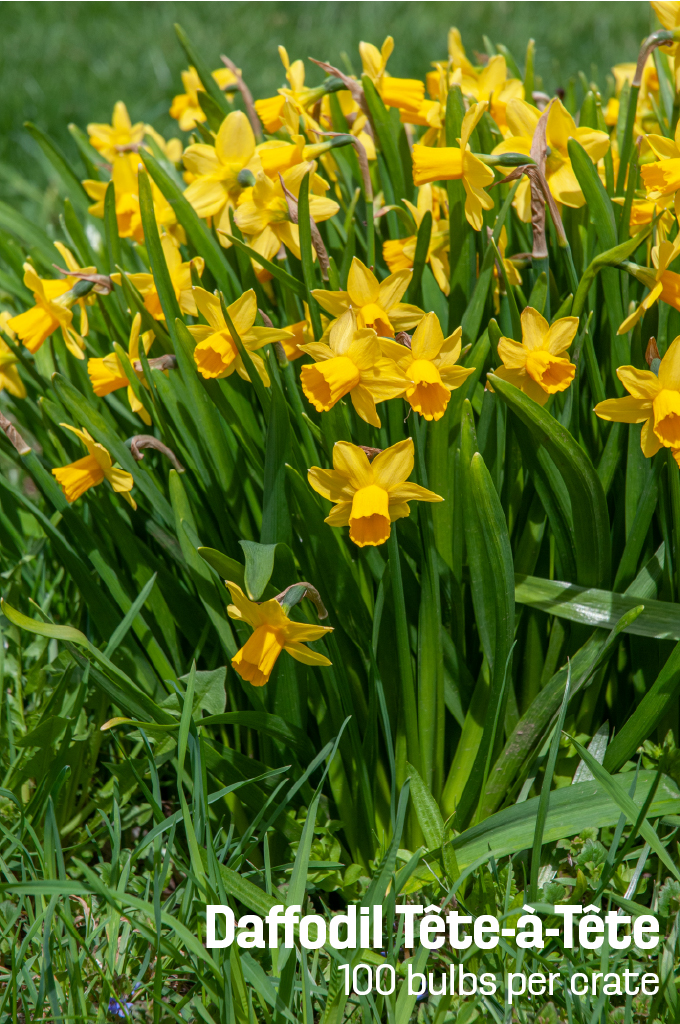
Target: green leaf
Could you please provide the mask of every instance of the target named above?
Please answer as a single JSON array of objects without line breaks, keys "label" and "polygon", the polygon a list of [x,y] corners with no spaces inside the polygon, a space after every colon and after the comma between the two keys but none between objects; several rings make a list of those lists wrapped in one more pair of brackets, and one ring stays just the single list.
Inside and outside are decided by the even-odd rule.
[{"label": "green leaf", "polygon": [[239,544],[244,551],[245,559],[245,574],[244,578],[247,595],[253,601],[258,601],[263,593],[272,576],[277,545],[276,543],[268,544],[257,543],[252,541],[240,540]]},{"label": "green leaf", "polygon": [[262,732],[283,744],[291,747],[303,761],[310,759],[315,755],[309,739],[303,731],[277,715],[252,711],[238,711],[226,713],[212,714],[202,719],[197,723],[203,726],[228,724],[241,726]]},{"label": "green leaf", "polygon": [[428,258],[432,227],[432,215],[430,211],[426,211],[421,221],[417,234],[416,246],[413,263],[413,273],[406,299],[408,303],[417,303],[419,295],[423,270]]},{"label": "green leaf", "polygon": [[410,795],[415,809],[418,822],[423,833],[428,850],[435,850],[440,848],[444,840],[444,821],[436,801],[415,768],[407,762],[406,769],[410,782]]},{"label": "green leaf", "polygon": [[292,536],[290,515],[286,495],[286,465],[290,460],[291,433],[288,406],[280,387],[276,380],[272,377],[271,390],[272,399],[267,428],[264,473],[264,486],[261,537],[261,544],[274,544],[278,542],[291,543]]},{"label": "green leaf", "polygon": [[592,161],[580,143],[575,138],[570,138],[567,143],[569,155],[574,172],[585,197],[589,218],[594,225],[601,243],[606,250],[614,249],[618,240],[613,205]]},{"label": "green leaf", "polygon": [[362,85],[370,119],[389,173],[395,202],[399,204],[406,196],[406,187],[398,145],[398,139],[389,113],[377,91],[372,81],[366,74],[362,76]]},{"label": "green leaf", "polygon": [[29,121],[24,123],[24,127],[38,144],[44,154],[57,172],[68,194],[74,203],[82,210],[88,206],[91,202],[83,186],[64,155],[55,143],[39,128]]},{"label": "green leaf", "polygon": [[610,553],[609,518],[605,494],[592,462],[568,431],[546,411],[511,384],[489,373],[489,378],[494,389],[528,428],[538,443],[544,445],[564,480],[571,501],[576,553],[577,579],[581,585],[601,587],[609,584],[610,568]]},{"label": "green leaf", "polygon": [[245,585],[244,566],[240,563],[215,549],[207,547],[199,547],[197,549],[200,556],[224,579],[235,583],[243,589]]},{"label": "green leaf", "polygon": [[224,94],[220,89],[212,75],[209,68],[198,51],[194,47],[181,25],[176,23],[174,27],[179,41],[187,57],[189,64],[195,68],[205,90],[222,113],[223,118],[231,112],[231,108]]},{"label": "green leaf", "polygon": [[243,240],[229,234],[224,235],[239,249],[262,266],[285,286],[300,296],[306,295],[305,285],[296,278],[246,244]]}]

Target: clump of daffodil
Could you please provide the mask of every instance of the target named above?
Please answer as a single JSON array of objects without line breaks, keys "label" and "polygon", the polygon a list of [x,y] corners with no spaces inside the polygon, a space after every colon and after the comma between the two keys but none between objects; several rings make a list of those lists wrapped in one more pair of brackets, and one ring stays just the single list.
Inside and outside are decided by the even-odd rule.
[{"label": "clump of daffodil", "polygon": [[[426,213],[430,212],[433,217],[432,228],[426,261],[429,265],[440,289],[445,295],[449,295],[449,263],[448,259],[449,241],[449,227],[448,220],[442,218],[442,208],[445,201],[440,190],[428,184],[419,189],[416,207],[407,200],[403,200],[413,216],[417,230]],[[406,238],[386,240],[383,244],[383,256],[390,270],[394,272],[413,269],[417,240],[417,233]]]},{"label": "clump of daffodil", "polygon": [[498,354],[504,365],[494,371],[495,375],[510,382],[539,404],[544,405],[551,394],[566,390],[574,378],[576,366],[562,355],[570,346],[578,328],[578,317],[562,317],[550,325],[538,311],[531,307],[526,307],[521,315],[522,343],[502,336],[498,344]]},{"label": "clump of daffodil", "polygon": [[657,371],[638,369],[632,366],[622,366],[617,369],[617,376],[630,394],[622,398],[605,400],[594,407],[594,411],[598,417],[608,421],[643,424],[641,434],[641,448],[646,458],[650,458],[663,446],[671,449],[674,457],[680,466],[680,335],[671,344],[657,366]]},{"label": "clump of daffodil", "polygon": [[[569,138],[574,138],[585,150],[595,164],[603,157],[609,148],[610,140],[606,132],[586,127],[577,127],[573,118],[558,98],[551,101],[546,126],[546,139],[548,150],[545,165],[545,176],[552,194],[557,202],[573,208],[580,208],[585,204],[585,198],[571,165],[567,146]],[[505,113],[509,134],[493,151],[493,155],[508,153],[521,153],[529,156],[534,134],[542,112],[522,99],[513,99],[507,104]],[[527,223],[531,222],[531,192],[529,180],[524,177],[520,183],[513,204],[521,220]]]},{"label": "clump of daffodil", "polygon": [[[249,243],[257,252],[269,259],[273,259],[283,243],[299,260],[301,256],[298,224],[292,221],[284,187],[297,199],[302,181],[306,173],[314,170],[314,163],[302,162],[283,172],[280,180],[272,180],[262,172],[258,173],[255,184],[240,195],[234,219],[240,230],[248,237]],[[309,199],[309,212],[316,224],[326,220],[338,213],[339,204],[310,190]],[[312,249],[312,256],[316,259],[316,253]],[[313,180],[310,186],[315,187]]]},{"label": "clump of daffodil", "polygon": [[[119,153],[113,158],[111,164],[111,179],[114,185],[115,205],[118,233],[121,238],[131,238],[140,243],[144,242],[144,235],[140,209],[138,175],[143,166],[137,151]],[[186,240],[183,228],[179,225],[173,208],[153,181],[150,181],[156,221],[161,232],[170,236],[176,245],[183,244]],[[109,182],[93,179],[85,179],[82,184],[93,203],[87,210],[92,216],[104,219],[105,196]]]},{"label": "clump of daffodil", "polygon": [[73,432],[81,440],[88,450],[88,455],[68,465],[53,469],[52,473],[60,484],[68,502],[72,503],[90,488],[98,485],[105,479],[109,481],[114,491],[119,493],[135,510],[137,506],[130,493],[135,483],[131,474],[119,468],[114,467],[110,454],[104,446],[94,441],[87,430],[81,430],[64,423],[60,426]]},{"label": "clump of daffodil", "polygon": [[[102,397],[126,386],[128,398],[132,411],[138,414],[147,425],[151,425],[151,420],[143,404],[139,401],[130,385],[122,364],[116,352],[112,352],[103,357],[92,358],[88,360],[88,373],[95,395]],[[141,314],[138,312],[133,319],[129,341],[128,353],[133,370],[139,358],[140,340],[143,346],[145,354],[148,354],[154,339],[153,331],[144,332],[140,338]],[[135,370],[136,375],[143,385],[147,386],[142,370]]]},{"label": "clump of daffodil", "polygon": [[[14,397],[22,399],[26,397],[26,390],[17,370],[16,364],[18,360],[7,343],[0,336],[0,391],[5,390]],[[12,316],[6,311],[1,311],[0,316],[0,331],[4,331],[11,339],[15,340],[15,332],[7,325]]]},{"label": "clump of daffodil", "polygon": [[233,603],[227,609],[231,618],[249,624],[254,630],[246,643],[231,660],[232,666],[241,678],[258,687],[266,684],[281,652],[285,650],[296,660],[304,664],[321,667],[331,665],[329,659],[305,646],[305,642],[319,640],[333,629],[329,627],[291,621],[278,599],[274,598],[259,604],[249,600],[237,584],[226,581]]},{"label": "clump of daffodil", "polygon": [[381,347],[384,354],[393,359],[410,381],[403,395],[413,410],[429,421],[442,419],[449,401],[451,392],[458,388],[475,369],[456,365],[461,351],[462,328],[458,327],[449,337],[445,339],[436,313],[430,312],[425,315],[414,332],[409,348],[396,342],[381,339]]},{"label": "clump of daffodil", "polygon": [[[205,122],[206,116],[199,102],[198,93],[205,91],[202,83],[195,68],[191,65],[187,70],[181,71],[181,76],[184,93],[174,96],[169,112],[171,117],[177,120],[181,130],[189,133],[197,124]],[[233,71],[225,67],[212,71],[212,76],[221,91],[235,85],[237,80]]]},{"label": "clump of daffodil", "polygon": [[395,332],[414,328],[425,313],[418,306],[400,302],[411,281],[412,272],[408,270],[399,270],[380,282],[372,271],[355,256],[349,272],[346,291],[313,290],[312,294],[322,308],[336,318],[351,308],[355,312],[358,328],[373,328],[379,335],[394,336]]},{"label": "clump of daffodil", "polygon": [[353,310],[347,310],[329,329],[328,343],[315,342],[298,346],[315,360],[314,364],[301,367],[300,378],[303,393],[318,412],[328,411],[345,396],[349,395],[356,412],[363,420],[377,427],[381,425],[376,409],[376,402],[392,399],[403,393],[409,381],[393,360],[383,355],[379,339],[373,329],[357,327],[357,319]]},{"label": "clump of daffodil", "polygon": [[333,449],[333,470],[313,466],[308,473],[308,480],[314,490],[335,505],[325,522],[332,526],[341,527],[349,525],[350,539],[358,546],[376,546],[384,543],[390,537],[391,523],[410,514],[409,501],[415,500],[433,502],[444,501],[441,497],[419,485],[408,481],[414,466],[413,440],[408,438],[381,452],[370,462],[367,454],[362,448],[345,441],[336,442]]},{"label": "clump of daffodil", "polygon": [[462,180],[466,193],[465,212],[467,220],[474,229],[480,231],[483,225],[483,210],[493,209],[494,200],[483,190],[494,181],[494,172],[469,150],[469,138],[489,104],[484,102],[472,105],[463,118],[459,147],[435,147],[417,144],[413,148],[413,181],[418,186],[441,180]]},{"label": "clump of daffodil", "polygon": [[394,107],[406,112],[417,112],[424,98],[425,87],[421,80],[396,78],[389,75],[386,69],[387,62],[394,49],[394,39],[388,35],[379,51],[372,43],[360,42],[359,49],[364,74],[371,79],[386,106]]},{"label": "clump of daffodil", "polygon": [[[243,379],[250,381],[249,377],[224,316],[219,297],[197,287],[193,290],[198,310],[207,321],[207,325],[192,325],[188,329],[198,343],[193,352],[199,374],[208,379],[229,377],[235,370]],[[227,308],[234,329],[248,353],[265,386],[269,386],[270,380],[263,360],[256,351],[268,343],[292,339],[290,332],[274,328],[254,326],[258,310],[255,293],[251,288]]]},{"label": "clump of daffodil", "polygon": [[618,335],[623,334],[630,330],[659,299],[675,308],[680,310],[680,274],[667,269],[680,252],[680,236],[676,236],[674,243],[667,240],[653,247],[651,252],[653,268],[640,267],[632,263],[627,266],[628,271],[650,289],[648,294],[618,328]]},{"label": "clump of daffodil", "polygon": [[[67,275],[58,279],[41,279],[31,263],[24,263],[24,284],[33,294],[35,305],[24,312],[7,320],[6,324],[17,336],[31,353],[35,353],[49,337],[60,327],[67,348],[76,358],[83,359],[84,339],[88,332],[86,305],[96,300],[92,287],[78,278]],[[81,274],[96,274],[96,267],[79,268],[71,252],[61,242],[54,242],[55,246],[66,263],[68,270]],[[73,328],[73,308],[77,304],[80,309],[80,334]]]},{"label": "clump of daffodil", "polygon": [[[163,236],[161,243],[172,286],[182,312],[193,316],[197,316],[197,308],[192,289],[191,271],[193,267],[198,276],[202,276],[205,264],[203,258],[198,256],[187,262],[183,262],[179,249],[168,236]],[[163,319],[164,315],[154,276],[150,273],[131,273],[126,276],[143,297],[145,308],[156,319]],[[121,273],[113,273],[110,278],[120,287],[121,281]]]}]

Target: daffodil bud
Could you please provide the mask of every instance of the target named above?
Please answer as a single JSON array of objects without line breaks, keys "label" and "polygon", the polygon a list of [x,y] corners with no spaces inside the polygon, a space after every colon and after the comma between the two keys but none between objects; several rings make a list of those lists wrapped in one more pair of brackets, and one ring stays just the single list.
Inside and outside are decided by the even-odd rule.
[{"label": "daffodil bud", "polygon": [[240,186],[244,188],[255,186],[255,177],[252,171],[248,168],[244,168],[237,174],[237,180]]}]

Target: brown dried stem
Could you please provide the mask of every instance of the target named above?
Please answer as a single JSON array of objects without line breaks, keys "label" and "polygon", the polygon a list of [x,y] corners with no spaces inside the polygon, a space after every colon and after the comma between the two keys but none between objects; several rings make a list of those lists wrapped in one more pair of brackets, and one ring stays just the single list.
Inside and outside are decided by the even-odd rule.
[{"label": "brown dried stem", "polygon": [[220,58],[225,66],[233,72],[236,78],[236,85],[242,97],[251,126],[256,137],[260,141],[263,137],[262,126],[256,111],[252,95],[243,78],[241,73],[232,60],[225,55],[221,55]]},{"label": "brown dried stem", "polygon": [[173,451],[157,438],[151,435],[136,435],[131,439],[130,446],[131,453],[134,459],[138,462],[142,461],[144,457],[141,449],[154,449],[160,452],[167,457],[175,469],[180,473],[185,473],[184,468]]},{"label": "brown dried stem", "polygon": [[292,584],[274,598],[282,605],[286,596],[290,591],[297,587],[305,587],[306,589],[303,595],[311,600],[316,609],[318,618],[321,620],[328,618],[328,612],[324,605],[317,589],[312,585],[304,580],[299,583]]},{"label": "brown dried stem", "polygon": [[32,450],[11,422],[0,412],[0,427],[5,433],[9,440],[20,456],[28,454]]}]

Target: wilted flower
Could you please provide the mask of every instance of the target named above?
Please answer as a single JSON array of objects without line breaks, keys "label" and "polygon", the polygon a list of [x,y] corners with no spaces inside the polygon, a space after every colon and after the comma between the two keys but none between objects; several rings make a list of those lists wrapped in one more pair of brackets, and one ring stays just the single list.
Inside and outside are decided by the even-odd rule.
[{"label": "wilted flower", "polygon": [[370,462],[364,449],[345,441],[336,442],[333,449],[333,470],[313,466],[308,473],[308,480],[312,488],[323,497],[334,503],[335,507],[324,521],[333,527],[350,526],[350,540],[359,546],[378,546],[390,537],[391,522],[410,515],[409,501],[416,500],[438,502],[445,499],[419,485],[407,481],[414,468],[414,455],[413,440],[408,438],[381,452]]},{"label": "wilted flower", "polygon": [[129,493],[135,484],[131,474],[119,468],[114,467],[110,454],[104,446],[94,441],[87,430],[81,430],[62,422],[62,427],[76,434],[85,445],[89,454],[83,458],[65,466],[53,469],[52,473],[61,486],[67,501],[71,503],[78,499],[85,491],[107,479],[115,492],[120,494],[135,510],[137,506]]},{"label": "wilted flower", "polygon": [[376,403],[396,397],[408,387],[408,379],[392,360],[383,356],[379,339],[374,330],[366,328],[358,329],[354,310],[348,310],[330,327],[329,344],[317,341],[299,347],[314,358],[316,364],[302,366],[300,374],[301,386],[306,397],[318,412],[330,410],[344,395],[349,395],[357,414],[368,423],[380,428],[380,421],[376,409]]},{"label": "wilted flower", "polygon": [[266,684],[281,652],[285,649],[296,661],[315,666],[331,666],[329,659],[305,646],[305,642],[314,641],[333,631],[331,627],[295,622],[290,619],[276,597],[260,604],[249,600],[237,584],[226,581],[233,603],[227,609],[231,618],[245,622],[255,630],[246,643],[231,660],[232,667],[245,680],[258,687]]},{"label": "wilted flower", "polygon": [[510,382],[539,404],[544,405],[551,394],[567,390],[575,375],[575,365],[561,354],[569,348],[578,330],[578,317],[563,317],[550,325],[538,311],[531,307],[526,307],[521,315],[522,333],[522,343],[502,336],[498,344],[498,353],[504,365],[494,371],[495,375]]}]

